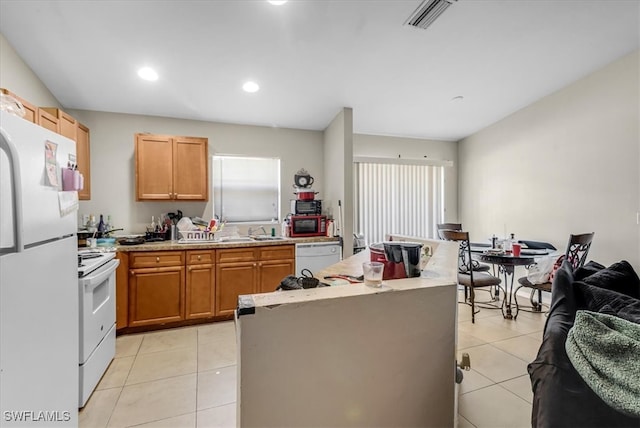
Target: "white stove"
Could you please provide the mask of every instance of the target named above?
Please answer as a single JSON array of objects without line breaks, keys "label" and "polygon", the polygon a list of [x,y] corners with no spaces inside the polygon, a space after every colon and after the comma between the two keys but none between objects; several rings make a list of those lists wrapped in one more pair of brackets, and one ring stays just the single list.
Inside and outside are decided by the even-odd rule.
[{"label": "white stove", "polygon": [[105,252],[97,250],[89,250],[82,250],[78,251],[78,277],[81,278],[94,271],[111,260],[115,258],[115,253],[111,252]]},{"label": "white stove", "polygon": [[115,355],[115,324],[116,320],[115,285],[115,273],[120,261],[115,259],[115,253],[96,250],[83,250],[78,252],[78,273],[80,314],[79,325],[79,403],[78,407],[83,408],[94,389],[111,362]]}]

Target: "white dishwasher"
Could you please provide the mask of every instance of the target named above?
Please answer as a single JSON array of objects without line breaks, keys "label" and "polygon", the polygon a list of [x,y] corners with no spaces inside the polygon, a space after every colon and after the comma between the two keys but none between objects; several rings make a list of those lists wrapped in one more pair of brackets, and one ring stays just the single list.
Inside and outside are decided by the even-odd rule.
[{"label": "white dishwasher", "polygon": [[341,259],[341,249],[340,242],[336,241],[331,242],[301,243],[296,243],[296,276],[302,276],[302,269],[309,269],[313,274],[323,269],[340,261]]}]

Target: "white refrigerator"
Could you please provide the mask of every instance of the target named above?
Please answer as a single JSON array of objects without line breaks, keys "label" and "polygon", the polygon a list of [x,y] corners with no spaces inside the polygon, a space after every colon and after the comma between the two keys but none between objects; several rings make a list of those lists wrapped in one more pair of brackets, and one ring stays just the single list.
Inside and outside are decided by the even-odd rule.
[{"label": "white refrigerator", "polygon": [[75,159],[75,142],[18,117],[0,110],[0,362],[0,426],[44,426],[51,427],[78,426],[78,403],[79,301],[77,270],[77,192],[62,192],[62,169]]}]

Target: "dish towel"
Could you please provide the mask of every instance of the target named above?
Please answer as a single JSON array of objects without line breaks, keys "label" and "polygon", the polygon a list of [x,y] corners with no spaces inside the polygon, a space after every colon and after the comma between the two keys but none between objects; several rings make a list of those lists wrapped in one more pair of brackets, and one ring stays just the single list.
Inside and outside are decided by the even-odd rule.
[{"label": "dish towel", "polygon": [[576,313],[575,323],[568,334],[565,346],[569,358],[578,373],[592,390],[606,403],[619,411],[632,416],[640,417],[640,325],[612,315],[581,310]]}]

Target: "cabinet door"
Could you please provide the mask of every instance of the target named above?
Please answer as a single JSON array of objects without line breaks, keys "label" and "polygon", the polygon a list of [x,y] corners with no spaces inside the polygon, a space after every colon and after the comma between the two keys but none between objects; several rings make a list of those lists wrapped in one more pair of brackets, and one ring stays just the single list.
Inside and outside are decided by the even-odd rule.
[{"label": "cabinet door", "polygon": [[84,177],[84,188],[77,193],[80,200],[91,200],[91,185],[90,162],[90,136],[89,129],[85,126],[77,122],[76,137],[76,154],[78,170]]},{"label": "cabinet door", "polygon": [[186,252],[187,270],[186,274],[185,319],[189,319],[211,317],[215,315],[215,269],[214,265],[215,257],[215,250],[191,250]]},{"label": "cabinet door", "polygon": [[41,107],[40,109],[45,111],[55,117],[58,121],[58,133],[76,142],[76,134],[77,122],[75,118],[61,110],[57,108],[53,107]]},{"label": "cabinet door", "polygon": [[38,125],[57,133],[59,132],[59,128],[58,119],[54,116],[44,110],[39,108],[38,111]]},{"label": "cabinet door", "polygon": [[208,140],[205,138],[181,137],[175,137],[173,149],[173,168],[174,172],[173,183],[174,198],[182,200],[199,200],[206,201],[208,198],[208,161],[207,157],[208,149]]},{"label": "cabinet door", "polygon": [[246,294],[255,294],[257,291],[257,262],[247,262],[243,263],[237,263],[219,264],[216,269],[216,315],[232,315],[237,307],[238,296]]},{"label": "cabinet door", "polygon": [[117,252],[116,256],[120,263],[116,271],[116,330],[128,327],[128,291],[129,257],[127,252]]},{"label": "cabinet door", "polygon": [[294,260],[273,260],[269,261],[263,261],[259,262],[259,286],[258,293],[266,293],[275,291],[281,282],[283,278],[289,275],[293,275],[295,270],[295,264]]},{"label": "cabinet door", "polygon": [[203,265],[191,265],[187,266],[186,293],[185,297],[186,305],[185,319],[205,318],[214,316],[215,312],[215,267],[211,264],[205,264]]},{"label": "cabinet door", "polygon": [[172,139],[167,136],[136,134],[135,154],[136,174],[136,196],[137,200],[169,200],[173,198],[173,152]]},{"label": "cabinet door", "polygon": [[184,266],[178,267],[169,267],[153,269],[130,269],[129,284],[129,327],[159,324],[184,320]]}]

